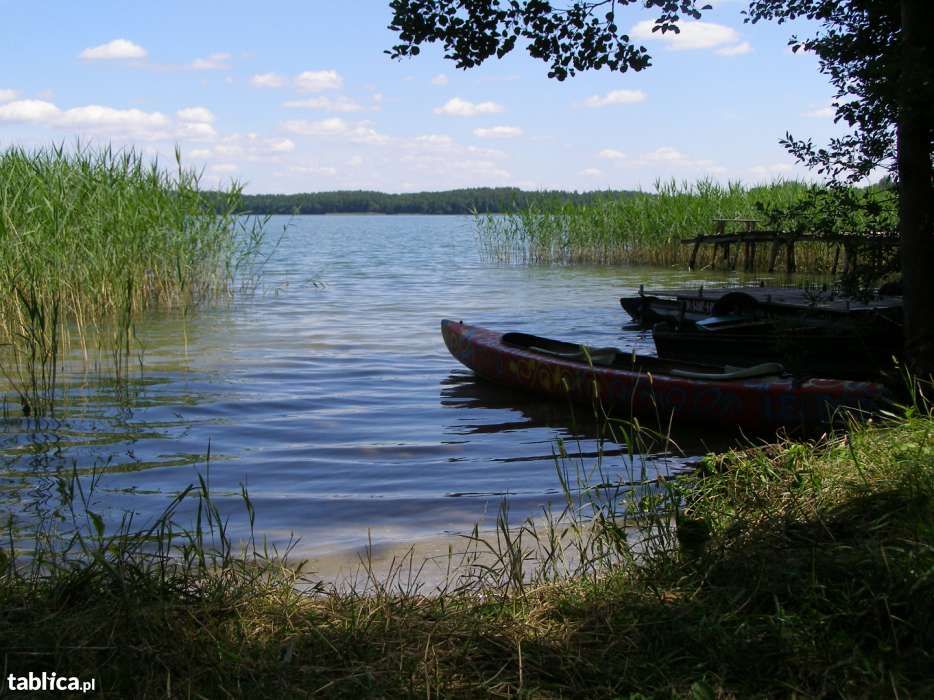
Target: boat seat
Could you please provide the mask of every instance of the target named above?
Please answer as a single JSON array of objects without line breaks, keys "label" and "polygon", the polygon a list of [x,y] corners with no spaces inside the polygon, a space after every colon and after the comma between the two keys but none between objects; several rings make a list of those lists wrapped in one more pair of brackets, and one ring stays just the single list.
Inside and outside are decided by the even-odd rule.
[{"label": "boat seat", "polygon": [[707,380],[725,380],[755,378],[759,377],[780,375],[786,370],[782,364],[774,362],[769,362],[747,367],[725,366],[723,372],[717,373],[678,369],[674,368],[669,371],[671,375],[683,378]]},{"label": "boat seat", "polygon": [[578,351],[561,351],[530,345],[527,350],[564,359],[588,363],[597,366],[612,366],[616,359],[617,355],[620,351],[616,348],[612,347],[594,348],[583,346]]}]

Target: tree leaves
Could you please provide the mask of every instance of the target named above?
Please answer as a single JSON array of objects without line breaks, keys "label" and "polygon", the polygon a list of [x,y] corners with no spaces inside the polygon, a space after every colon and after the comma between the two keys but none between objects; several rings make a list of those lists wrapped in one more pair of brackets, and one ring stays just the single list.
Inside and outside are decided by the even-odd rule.
[{"label": "tree leaves", "polygon": [[[417,55],[423,43],[442,43],[445,57],[462,69],[473,68],[494,56],[499,60],[515,49],[521,37],[529,56],[549,63],[548,77],[562,81],[580,71],[608,68],[614,71],[643,70],[651,65],[651,57],[644,46],[632,44],[629,36],[621,33],[616,20],[616,7],[634,4],[638,0],[599,0],[588,2],[575,2],[566,8],[556,8],[544,0],[394,0],[389,4],[393,14],[389,27],[402,41],[385,52],[395,59]],[[697,19],[702,15],[694,0],[641,0],[639,4],[659,12],[653,31],[678,31],[677,24],[683,16]]]}]

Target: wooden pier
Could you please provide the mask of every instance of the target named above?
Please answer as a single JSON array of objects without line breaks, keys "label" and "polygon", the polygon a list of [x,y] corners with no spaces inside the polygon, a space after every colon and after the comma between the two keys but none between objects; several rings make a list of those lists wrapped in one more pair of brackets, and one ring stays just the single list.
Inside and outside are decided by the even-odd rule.
[{"label": "wooden pier", "polygon": [[[744,271],[750,272],[754,270],[758,244],[771,245],[769,256],[768,272],[774,272],[781,252],[784,248],[784,266],[786,273],[796,272],[795,245],[801,243],[822,243],[836,246],[831,274],[836,274],[842,251],[843,255],[843,274],[847,274],[861,253],[868,248],[875,251],[899,245],[896,237],[880,233],[876,235],[846,234],[794,233],[756,229],[757,219],[714,219],[714,234],[703,234],[687,239],[682,239],[681,243],[693,246],[688,268],[695,270],[699,251],[702,245],[713,244],[713,265],[717,264],[718,257],[727,269],[735,270],[742,250]],[[727,233],[727,224],[732,224],[742,230]]]}]

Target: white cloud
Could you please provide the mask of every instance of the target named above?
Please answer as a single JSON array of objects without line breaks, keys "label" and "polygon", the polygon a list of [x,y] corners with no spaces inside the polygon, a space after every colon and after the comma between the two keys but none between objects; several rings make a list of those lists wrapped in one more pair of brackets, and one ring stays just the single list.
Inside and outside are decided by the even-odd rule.
[{"label": "white cloud", "polygon": [[441,114],[450,116],[469,117],[485,114],[489,114],[503,112],[504,108],[495,102],[489,101],[474,103],[456,97],[451,99],[442,106],[433,110],[435,114]]},{"label": "white cloud", "polygon": [[634,25],[630,30],[630,34],[633,38],[643,40],[656,40],[664,42],[671,50],[709,49],[729,45],[736,45],[740,40],[740,35],[736,30],[721,24],[698,21],[684,21],[679,24],[680,33],[671,31],[663,33],[660,31],[652,32],[652,28],[657,25],[651,20],[645,20]]},{"label": "white cloud", "polygon": [[603,175],[603,172],[601,170],[594,168],[587,168],[579,172],[579,174],[589,177],[598,177]]},{"label": "white cloud", "polygon": [[232,57],[231,54],[222,52],[212,54],[205,58],[197,58],[188,66],[194,70],[224,70],[230,68],[229,62]]},{"label": "white cloud", "polygon": [[284,102],[283,106],[289,108],[302,108],[325,111],[346,113],[362,111],[364,107],[354,100],[344,96],[340,96],[333,98],[323,96],[300,100],[293,100]]},{"label": "white cloud", "polygon": [[441,86],[447,85],[449,81],[447,76],[444,74],[437,74],[431,80],[431,84]]},{"label": "white cloud", "polygon": [[835,115],[835,108],[829,105],[808,111],[802,113],[802,116],[816,118],[824,118],[822,119],[833,118]]},{"label": "white cloud", "polygon": [[523,133],[522,128],[510,126],[495,126],[487,128],[478,128],[473,130],[474,135],[480,138],[495,139],[504,139],[520,137]]},{"label": "white cloud", "polygon": [[716,50],[715,53],[722,56],[733,56],[746,54],[751,52],[752,48],[749,42],[744,41],[733,46],[724,47]]},{"label": "white cloud", "polygon": [[187,122],[193,122],[212,123],[215,119],[214,115],[209,109],[202,107],[188,107],[180,110],[176,112],[176,116],[181,120]]},{"label": "white cloud", "polygon": [[296,144],[291,139],[285,138],[279,139],[267,139],[266,144],[269,150],[274,153],[287,153],[295,150]]},{"label": "white cloud", "polygon": [[203,122],[189,122],[179,125],[177,132],[177,137],[184,140],[201,141],[209,141],[217,138],[217,132],[211,124]]},{"label": "white cloud", "polygon": [[594,95],[589,97],[582,102],[582,106],[590,108],[598,108],[612,105],[637,103],[645,101],[647,96],[646,93],[640,90],[614,90],[602,95]]},{"label": "white cloud", "polygon": [[289,168],[290,173],[319,175],[334,176],[338,173],[336,168],[329,166],[320,166],[294,165]]},{"label": "white cloud", "polygon": [[189,157],[203,159],[211,157],[212,153],[211,149],[194,149],[188,153]]},{"label": "white cloud", "polygon": [[169,120],[162,114],[158,112],[149,113],[136,109],[128,109],[124,110],[98,105],[90,105],[64,110],[55,120],[57,126],[94,128],[108,128],[126,131],[140,131],[168,126]]},{"label": "white cloud", "polygon": [[38,100],[19,100],[0,106],[0,121],[13,122],[46,122],[56,119],[61,114],[61,110],[50,102]]},{"label": "white cloud", "polygon": [[650,153],[642,156],[647,160],[664,161],[681,161],[685,159],[684,154],[672,147],[664,146],[666,147],[661,147]]},{"label": "white cloud", "polygon": [[435,145],[440,145],[445,146],[453,144],[454,140],[451,136],[442,134],[427,134],[418,136],[414,139],[417,143]]},{"label": "white cloud", "polygon": [[235,172],[239,170],[239,168],[236,164],[230,163],[220,163],[209,166],[209,170],[212,172],[218,174],[227,174]]},{"label": "white cloud", "polygon": [[79,55],[80,58],[87,60],[141,59],[146,57],[147,53],[144,48],[128,40],[120,38],[101,45],[84,49]]},{"label": "white cloud", "polygon": [[285,130],[299,135],[315,137],[328,137],[346,140],[356,143],[384,143],[388,141],[388,137],[379,133],[367,122],[350,123],[336,117],[317,121],[299,120],[286,121],[282,125]]},{"label": "white cloud", "polygon": [[250,79],[250,84],[255,87],[264,88],[278,88],[284,86],[288,80],[285,77],[275,73],[254,74]]},{"label": "white cloud", "polygon": [[10,89],[0,89],[0,103],[11,101],[15,99],[18,93],[14,90]]},{"label": "white cloud", "polygon": [[295,78],[295,85],[300,91],[309,92],[315,92],[332,89],[339,89],[343,83],[342,77],[334,70],[323,70],[319,71],[304,71]]},{"label": "white cloud", "polygon": [[712,174],[719,174],[725,172],[725,168],[708,159],[692,159],[672,146],[662,146],[652,151],[644,153],[636,158],[630,158],[623,152],[613,149],[603,149],[597,154],[602,158],[614,161],[625,167],[661,167],[667,170],[674,168],[681,169],[699,170]]}]

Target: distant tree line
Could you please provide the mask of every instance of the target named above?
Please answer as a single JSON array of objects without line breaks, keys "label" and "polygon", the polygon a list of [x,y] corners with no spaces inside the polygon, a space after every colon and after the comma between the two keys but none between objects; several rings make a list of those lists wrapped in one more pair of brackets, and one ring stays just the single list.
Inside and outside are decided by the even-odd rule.
[{"label": "distant tree line", "polygon": [[[341,213],[346,214],[437,214],[503,213],[535,206],[567,203],[588,204],[601,199],[635,196],[636,192],[623,190],[592,191],[583,193],[559,191],[524,191],[517,188],[476,188],[431,192],[392,194],[374,191],[339,191],[291,194],[242,194],[242,212],[263,215],[285,214],[292,215]],[[221,206],[221,194],[210,192],[206,196],[216,199]]]}]

